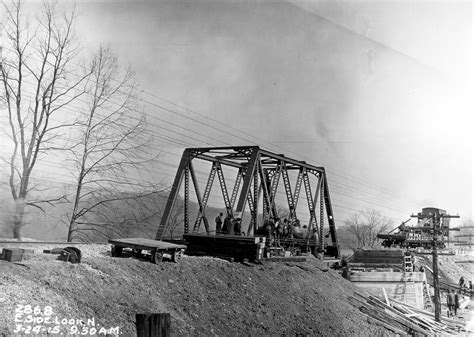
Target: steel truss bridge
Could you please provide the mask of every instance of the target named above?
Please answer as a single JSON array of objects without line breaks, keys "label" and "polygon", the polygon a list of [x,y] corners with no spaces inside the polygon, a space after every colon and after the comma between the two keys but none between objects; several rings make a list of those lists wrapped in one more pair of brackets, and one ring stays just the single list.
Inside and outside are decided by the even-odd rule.
[{"label": "steel truss bridge", "polygon": [[[203,223],[207,234],[211,234],[209,219],[205,211],[216,175],[227,214],[241,219],[248,204],[251,221],[247,224],[242,223],[242,230],[251,236],[257,230],[257,216],[263,214],[263,219],[279,219],[276,197],[279,187],[283,186],[289,212],[288,219],[291,223],[298,219],[297,210],[300,193],[303,189],[306,201],[306,208],[300,206],[309,216],[308,230],[316,233],[316,241],[319,247],[326,247],[336,257],[340,256],[333,213],[327,179],[324,168],[311,165],[303,161],[296,160],[264,150],[257,146],[241,146],[237,147],[220,147],[188,148],[184,150],[164,211],[156,236],[157,241],[163,239],[168,231],[171,212],[184,182],[184,234],[190,233],[190,190],[192,184],[199,208],[192,227],[192,232],[197,233]],[[195,163],[204,162],[211,166],[207,182],[202,190],[199,185],[196,175]],[[231,168],[236,173],[235,182],[230,190],[224,177],[224,166],[227,171]],[[331,240],[331,243],[325,242],[326,237]]]}]

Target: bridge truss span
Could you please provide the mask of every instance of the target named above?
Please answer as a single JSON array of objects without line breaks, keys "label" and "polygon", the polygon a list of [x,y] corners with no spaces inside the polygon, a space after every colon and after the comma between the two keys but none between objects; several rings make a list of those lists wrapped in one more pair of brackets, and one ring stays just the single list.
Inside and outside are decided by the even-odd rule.
[{"label": "bridge truss span", "polygon": [[[314,233],[318,247],[325,247],[334,256],[339,257],[339,250],[333,213],[325,169],[313,165],[262,149],[257,146],[236,146],[234,147],[220,147],[188,148],[184,150],[163,214],[156,236],[158,240],[166,238],[169,234],[171,213],[178,199],[182,199],[184,218],[184,234],[205,232],[210,235],[214,234],[214,224],[209,222],[215,215],[209,216],[206,211],[212,189],[218,189],[220,198],[227,215],[242,219],[242,232],[249,236],[254,235],[259,227],[268,219],[280,219],[284,216],[291,223],[301,222],[301,227],[307,227],[308,233]],[[200,168],[204,165],[209,171],[204,185],[197,180],[198,164]],[[190,199],[193,189],[195,195],[194,199],[199,207],[191,220]]]}]

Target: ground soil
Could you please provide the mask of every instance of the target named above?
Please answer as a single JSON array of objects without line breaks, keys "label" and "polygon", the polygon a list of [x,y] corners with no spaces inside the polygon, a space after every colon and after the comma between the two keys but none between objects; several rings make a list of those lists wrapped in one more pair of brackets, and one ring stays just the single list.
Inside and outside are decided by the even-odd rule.
[{"label": "ground soil", "polygon": [[[348,298],[361,290],[341,277],[338,272],[330,269],[312,256],[307,256],[307,261],[302,263],[266,262],[262,264],[233,263],[217,258],[184,256],[179,263],[165,262],[154,264],[145,256],[139,258],[131,256],[116,258],[110,257],[110,245],[77,245],[83,255],[81,264],[73,264],[57,260],[57,255],[43,253],[43,249],[52,249],[61,245],[13,243],[2,243],[0,248],[14,247],[35,249],[30,259],[15,263],[0,260],[0,335],[13,336],[24,334],[30,331],[14,332],[21,324],[22,328],[40,326],[39,335],[46,335],[49,327],[50,335],[66,334],[78,330],[101,336],[109,335],[136,336],[135,319],[136,313],[170,313],[172,336],[274,336],[278,335],[335,336],[392,336],[388,330],[367,321],[367,317],[348,302]],[[470,258],[461,256],[440,256],[440,267],[446,280],[457,281],[461,275],[468,280],[472,279],[473,272],[471,264],[456,264],[455,260],[465,260]],[[28,305],[43,312],[31,316],[58,318],[55,323],[27,322]],[[54,312],[49,316],[44,313],[48,305]],[[430,261],[428,255],[423,263],[429,265]],[[54,329],[57,325],[60,331]]]},{"label": "ground soil", "polygon": [[[132,336],[136,335],[135,318],[136,313],[157,313],[166,312],[171,314],[172,336],[308,335],[313,336],[374,336],[391,335],[383,328],[368,322],[366,316],[348,302],[348,297],[360,290],[341,277],[338,272],[326,269],[325,265],[310,255],[305,263],[291,263],[269,262],[262,264],[251,264],[233,263],[216,258],[184,256],[179,263],[165,262],[153,264],[146,258],[127,257],[117,258],[110,257],[110,245],[77,245],[83,255],[81,264],[73,264],[56,260],[57,256],[42,253],[43,249],[51,249],[58,245],[37,245],[31,246],[14,244],[23,248],[34,248],[35,252],[30,259],[15,263],[0,260],[0,335],[20,335],[13,333],[20,323],[24,327],[35,323],[26,323],[26,305],[44,311],[46,306],[51,306],[53,313],[51,317],[58,317],[59,321],[74,319],[74,324],[60,323],[61,332],[67,333],[82,320],[86,328],[91,329],[88,319],[95,319],[95,328],[103,334],[117,332],[109,329],[119,327],[121,336]],[[42,324],[41,334],[46,334],[55,324]],[[38,313],[35,317],[49,317]],[[0,244],[1,249],[11,244]],[[14,316],[23,311],[24,315]]]}]

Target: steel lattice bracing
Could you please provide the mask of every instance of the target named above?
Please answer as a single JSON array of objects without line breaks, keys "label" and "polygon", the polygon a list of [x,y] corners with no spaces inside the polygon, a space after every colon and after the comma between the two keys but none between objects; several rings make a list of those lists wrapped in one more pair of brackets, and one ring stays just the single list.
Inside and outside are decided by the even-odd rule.
[{"label": "steel lattice bracing", "polygon": [[[185,149],[174,180],[158,231],[155,239],[165,238],[169,227],[168,221],[174,204],[179,197],[180,190],[184,187],[184,233],[189,233],[190,209],[190,189],[194,189],[198,206],[197,214],[193,227],[193,232],[198,232],[203,222],[206,234],[212,234],[206,209],[212,187],[220,189],[223,203],[227,214],[237,217],[242,217],[248,204],[248,223],[242,223],[242,231],[250,235],[257,229],[258,217],[278,219],[277,192],[282,193],[286,199],[289,220],[294,221],[298,219],[297,205],[304,212],[309,220],[305,226],[316,233],[319,247],[330,246],[334,255],[339,256],[339,251],[331,202],[326,175],[324,168],[315,166],[274,153],[261,149],[256,146],[245,146],[243,147],[225,147],[191,148]],[[208,162],[211,167],[205,186],[200,188],[193,163]],[[224,168],[233,169],[236,173],[231,173],[234,181],[233,185],[228,184],[231,174],[225,174]],[[302,187],[304,191],[301,197],[306,198],[306,206],[298,202]],[[325,243],[325,233],[329,233],[330,242]],[[220,184],[213,184],[216,174]]]}]

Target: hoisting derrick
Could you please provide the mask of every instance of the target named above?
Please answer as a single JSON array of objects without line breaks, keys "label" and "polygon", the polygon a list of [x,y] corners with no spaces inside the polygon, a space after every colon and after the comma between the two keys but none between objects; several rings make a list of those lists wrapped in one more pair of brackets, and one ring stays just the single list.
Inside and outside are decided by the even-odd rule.
[{"label": "hoisting derrick", "polygon": [[[251,237],[260,238],[259,232],[267,223],[276,222],[282,227],[282,216],[279,212],[283,206],[276,203],[277,193],[284,189],[286,213],[285,220],[294,229],[299,231],[304,229],[305,237],[298,239],[293,236],[268,238],[266,242],[286,248],[295,246],[314,253],[318,250],[325,250],[325,255],[340,257],[335,225],[326,174],[324,168],[315,166],[274,153],[264,150],[257,146],[243,146],[239,147],[222,147],[188,148],[184,150],[166,205],[156,236],[157,240],[168,239],[171,222],[171,214],[178,198],[183,207],[184,221],[183,236],[195,234],[211,236],[221,240],[225,237],[214,231],[209,219],[213,219],[214,213],[210,218],[206,211],[214,180],[217,177],[226,215],[238,222],[239,231],[229,233],[225,236],[237,240],[236,236],[243,234],[242,241],[248,241]],[[198,209],[195,220],[191,222],[191,204],[190,199],[191,189],[194,189]],[[210,168],[207,181],[203,188],[199,184],[196,173],[201,173],[203,166]],[[303,189],[306,207],[299,205],[300,193]],[[309,219],[305,224],[302,220],[302,215]],[[235,177],[230,185],[230,176]],[[204,230],[200,227],[204,224]],[[227,188],[231,185],[232,189]]]},{"label": "hoisting derrick", "polygon": [[420,248],[431,249],[432,245],[432,233],[434,225],[433,219],[428,216],[432,214],[438,214],[439,219],[442,219],[440,237],[437,243],[437,248],[441,249],[445,248],[449,238],[449,231],[454,229],[450,228],[449,223],[449,219],[446,215],[446,211],[436,208],[429,207],[424,209],[417,215],[418,219],[418,222],[412,226],[405,225],[410,219],[404,222],[393,230],[386,234],[378,234],[377,237],[383,240],[381,245],[388,248],[392,247],[409,248]]}]

